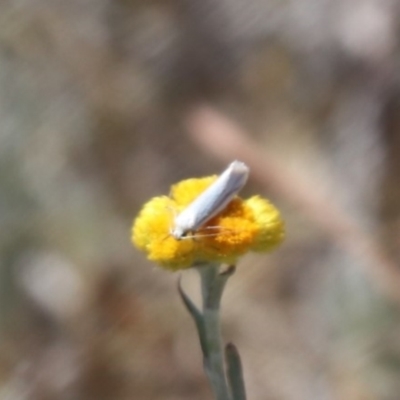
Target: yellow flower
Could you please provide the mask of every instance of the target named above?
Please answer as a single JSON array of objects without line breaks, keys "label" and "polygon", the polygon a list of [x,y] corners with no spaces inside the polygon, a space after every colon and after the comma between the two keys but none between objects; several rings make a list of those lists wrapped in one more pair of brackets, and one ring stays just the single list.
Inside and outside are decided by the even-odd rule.
[{"label": "yellow flower", "polygon": [[135,221],[132,230],[132,241],[135,246],[146,253],[149,260],[156,262],[166,269],[177,270],[191,267],[194,263],[207,262],[234,263],[238,257],[249,251],[263,252],[271,250],[280,244],[284,238],[284,225],[279,212],[269,201],[258,196],[245,200],[237,196],[232,200],[224,210],[199,229],[181,240],[176,240],[170,233],[176,215],[184,209],[216,180],[216,176],[184,180],[172,186],[170,197],[165,196],[155,197],[145,204]]}]

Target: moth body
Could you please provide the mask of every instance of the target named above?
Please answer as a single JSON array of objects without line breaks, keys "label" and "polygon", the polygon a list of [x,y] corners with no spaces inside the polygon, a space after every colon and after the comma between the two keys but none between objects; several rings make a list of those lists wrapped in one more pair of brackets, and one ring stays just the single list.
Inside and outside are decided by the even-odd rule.
[{"label": "moth body", "polygon": [[215,216],[225,209],[226,207],[243,187],[247,181],[249,173],[249,168],[245,163],[238,161],[233,161],[219,177],[202,193],[180,213],[174,219],[174,225],[170,232],[171,236],[177,240],[181,240],[190,233],[193,233]]}]

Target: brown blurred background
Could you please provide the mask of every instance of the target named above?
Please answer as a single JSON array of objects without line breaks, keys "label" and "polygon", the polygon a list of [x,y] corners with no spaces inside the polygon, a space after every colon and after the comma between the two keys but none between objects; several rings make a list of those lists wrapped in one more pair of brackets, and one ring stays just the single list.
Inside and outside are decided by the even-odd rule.
[{"label": "brown blurred background", "polygon": [[[202,372],[202,360],[193,323],[177,297],[176,276],[155,267],[130,245],[130,224],[144,202],[154,195],[167,194],[170,185],[180,179],[220,172],[235,157],[250,164],[253,173],[243,195],[262,194],[281,208],[287,227],[287,241],[272,255],[248,255],[242,259],[223,296],[223,337],[236,343],[242,355],[249,400],[400,400],[400,2],[396,0],[219,0],[147,0],[2,0],[0,8],[0,399],[203,400],[213,398]],[[196,275],[191,270],[182,275],[185,290],[198,299]]]}]

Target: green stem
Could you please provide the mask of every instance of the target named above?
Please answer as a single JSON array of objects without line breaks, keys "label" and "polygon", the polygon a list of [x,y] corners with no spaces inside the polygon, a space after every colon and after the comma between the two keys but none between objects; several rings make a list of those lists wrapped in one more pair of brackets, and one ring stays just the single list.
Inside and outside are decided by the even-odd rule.
[{"label": "green stem", "polygon": [[220,326],[220,306],[223,290],[227,279],[229,275],[220,274],[217,266],[205,266],[198,268],[201,279],[203,307],[203,322],[204,326],[206,354],[204,356],[204,368],[209,380],[215,394],[216,400],[230,400],[229,390],[228,389],[224,367],[224,352],[221,339]]},{"label": "green stem", "polygon": [[206,311],[204,313],[204,319],[206,335],[206,340],[208,352],[208,357],[204,359],[204,368],[214,392],[217,400],[229,400],[230,398],[228,392],[224,369],[222,353],[222,347],[219,330],[219,318],[218,311]]},{"label": "green stem", "polygon": [[205,264],[196,266],[201,278],[202,306],[201,312],[197,307],[182,289],[180,279],[178,282],[178,291],[185,306],[195,321],[200,341],[203,357],[204,369],[209,381],[216,400],[246,400],[240,357],[234,345],[228,344],[225,349],[225,356],[227,367],[225,371],[224,360],[224,351],[221,339],[220,326],[220,305],[223,292],[226,283],[229,277],[234,273],[235,269],[232,265],[226,271],[221,273],[218,265],[212,264]]}]

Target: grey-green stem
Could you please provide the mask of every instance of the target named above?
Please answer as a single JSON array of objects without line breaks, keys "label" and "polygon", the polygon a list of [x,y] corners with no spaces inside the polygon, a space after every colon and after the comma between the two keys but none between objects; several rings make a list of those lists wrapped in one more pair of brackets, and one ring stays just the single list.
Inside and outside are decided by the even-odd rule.
[{"label": "grey-green stem", "polygon": [[[203,354],[204,369],[208,378],[216,400],[246,400],[240,358],[236,348],[231,344],[227,345],[224,351],[221,339],[220,326],[220,305],[223,292],[227,279],[234,273],[235,267],[229,267],[225,272],[220,272],[219,266],[214,264],[208,264],[206,265],[196,266],[201,278],[202,306],[202,311],[200,311],[182,289],[179,281],[178,289],[182,299],[186,307],[195,321],[199,336],[201,347]],[[227,366],[227,371],[225,370],[224,361],[224,352]]]},{"label": "grey-green stem", "polygon": [[198,269],[201,279],[203,306],[203,320],[207,353],[204,359],[204,368],[214,392],[217,400],[230,400],[230,397],[227,384],[224,367],[223,349],[222,345],[220,329],[220,304],[223,291],[228,275],[220,275],[218,268],[215,266],[199,267]]}]

